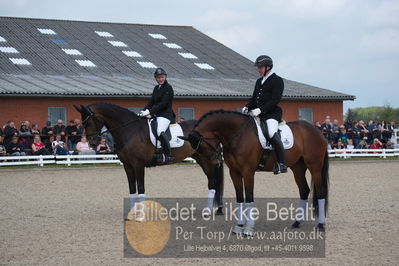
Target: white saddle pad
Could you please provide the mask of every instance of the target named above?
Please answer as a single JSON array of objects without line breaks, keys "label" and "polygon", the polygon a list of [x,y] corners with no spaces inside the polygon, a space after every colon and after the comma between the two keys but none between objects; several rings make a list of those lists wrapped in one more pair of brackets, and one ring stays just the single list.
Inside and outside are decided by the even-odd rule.
[{"label": "white saddle pad", "polygon": [[[177,124],[172,124],[169,126],[171,134],[170,147],[173,148],[178,148],[183,146],[184,145],[184,141],[178,138],[178,136],[184,136],[183,131],[180,125],[176,123]],[[153,145],[155,146],[156,140],[156,139],[151,129],[151,125],[150,124],[152,119],[148,119],[148,123],[150,135],[150,138]],[[159,142],[158,140],[157,147],[157,148],[161,148],[160,140]]]},{"label": "white saddle pad", "polygon": [[[279,128],[281,136],[281,140],[285,149],[289,149],[293,147],[294,141],[292,131],[289,126],[284,123],[279,125]],[[261,129],[259,119],[254,118],[254,119],[256,123],[258,132],[259,140],[263,149],[267,149],[271,150],[272,146],[267,141]]]}]

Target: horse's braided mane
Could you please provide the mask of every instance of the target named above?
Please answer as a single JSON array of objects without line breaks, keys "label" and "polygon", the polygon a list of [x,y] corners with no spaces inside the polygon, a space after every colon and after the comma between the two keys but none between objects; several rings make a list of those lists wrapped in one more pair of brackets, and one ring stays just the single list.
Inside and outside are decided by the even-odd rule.
[{"label": "horse's braided mane", "polygon": [[229,110],[219,109],[217,110],[212,110],[206,113],[199,119],[195,125],[196,128],[204,119],[205,119],[210,116],[217,114],[234,114],[243,117],[248,118],[248,115],[244,114],[240,112]]},{"label": "horse's braided mane", "polygon": [[130,111],[127,109],[122,107],[115,104],[104,102],[96,102],[98,103],[91,104],[87,107],[96,106],[108,108],[111,108],[115,110],[115,108],[117,112],[123,112],[127,114],[133,115],[137,116],[136,115],[135,113]]}]

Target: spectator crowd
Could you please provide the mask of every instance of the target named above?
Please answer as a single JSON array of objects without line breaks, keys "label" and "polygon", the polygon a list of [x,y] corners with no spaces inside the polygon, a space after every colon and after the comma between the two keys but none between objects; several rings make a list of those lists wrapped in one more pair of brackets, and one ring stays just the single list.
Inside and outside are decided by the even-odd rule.
[{"label": "spectator crowd", "polygon": [[394,121],[388,123],[384,121],[371,120],[366,123],[362,120],[358,121],[348,121],[345,123],[340,125],[337,120],[332,121],[328,115],[323,123],[315,122],[315,126],[321,131],[327,140],[329,149],[393,149],[399,147],[391,140],[394,135],[394,130],[398,128]]},{"label": "spectator crowd", "polygon": [[101,139],[99,144],[95,146],[91,146],[84,134],[84,128],[79,119],[70,120],[68,125],[64,125],[63,120],[58,120],[55,125],[51,125],[51,121],[47,121],[44,127],[40,130],[39,125],[28,121],[22,122],[18,129],[14,121],[10,120],[5,125],[0,127],[0,156],[13,156],[36,155],[54,155],[81,154],[110,154],[114,153],[114,142],[112,137],[108,130],[104,127],[101,132]]}]

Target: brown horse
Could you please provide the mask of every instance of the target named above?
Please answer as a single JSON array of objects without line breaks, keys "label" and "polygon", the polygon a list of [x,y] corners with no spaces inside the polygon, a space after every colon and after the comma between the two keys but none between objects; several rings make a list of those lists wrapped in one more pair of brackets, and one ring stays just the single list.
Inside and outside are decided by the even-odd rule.
[{"label": "brown horse", "polygon": [[[100,136],[102,127],[105,125],[113,137],[116,145],[116,149],[118,157],[123,164],[128,179],[131,203],[132,209],[137,201],[141,201],[145,199],[144,168],[149,166],[153,166],[153,158],[157,150],[151,142],[149,134],[148,119],[143,117],[139,117],[134,113],[126,109],[119,106],[107,103],[96,103],[88,106],[74,106],[77,111],[81,113],[81,116],[86,135],[91,142]],[[215,203],[219,208],[217,214],[222,214],[223,178],[223,162],[221,158],[200,156],[187,142],[182,147],[172,149],[172,153],[174,157],[173,163],[180,162],[186,158],[191,157],[197,161],[208,178],[208,208],[211,209]],[[197,121],[191,120],[180,123],[186,137],[193,128]],[[164,178],[169,178],[165,175]]]},{"label": "brown horse", "polygon": [[[255,121],[251,116],[233,111],[215,110],[203,115],[187,138],[182,138],[188,140],[194,149],[204,156],[209,157],[213,151],[210,147],[215,147],[222,142],[224,159],[230,170],[230,174],[235,188],[239,212],[242,212],[242,205],[253,208],[254,175],[264,151],[258,139]],[[313,185],[313,205],[318,216],[318,228],[324,231],[325,217],[328,201],[328,163],[327,142],[322,134],[316,127],[305,121],[294,121],[286,124],[291,128],[294,138],[294,146],[286,151],[286,162],[293,172],[300,196],[300,208],[305,209],[310,191],[305,174],[308,168],[311,174]],[[233,232],[244,232],[244,234],[253,234],[254,221],[250,219],[245,221],[239,218]],[[276,161],[274,151],[261,171],[271,171]],[[292,227],[298,227],[302,219],[297,219]],[[245,191],[245,205],[243,204]]]}]

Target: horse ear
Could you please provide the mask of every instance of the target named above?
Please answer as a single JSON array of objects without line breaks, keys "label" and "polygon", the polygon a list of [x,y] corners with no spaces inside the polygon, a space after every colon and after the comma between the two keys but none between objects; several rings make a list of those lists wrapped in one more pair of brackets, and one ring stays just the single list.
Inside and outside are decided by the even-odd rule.
[{"label": "horse ear", "polygon": [[91,114],[91,112],[89,108],[85,106],[81,105],[82,109],[83,112],[89,115]]},{"label": "horse ear", "polygon": [[82,110],[79,106],[73,105],[76,110],[80,113],[82,113]]}]

